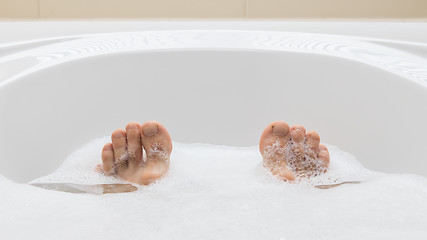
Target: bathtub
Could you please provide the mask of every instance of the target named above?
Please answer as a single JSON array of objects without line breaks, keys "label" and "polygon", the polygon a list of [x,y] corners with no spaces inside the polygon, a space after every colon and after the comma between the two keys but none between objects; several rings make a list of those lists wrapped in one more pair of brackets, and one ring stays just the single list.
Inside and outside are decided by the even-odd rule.
[{"label": "bathtub", "polygon": [[427,110],[427,57],[418,52],[410,51],[413,47],[427,49],[427,44],[406,42],[405,49],[395,47],[393,41],[343,35],[276,31],[232,30],[185,30],[173,31],[163,30],[71,35],[0,44],[0,174],[16,182],[25,182],[47,174],[56,169],[69,154],[93,139],[108,135],[116,128],[122,128],[130,121],[158,120],[166,126],[175,141],[238,146],[257,146],[262,129],[271,121],[282,120],[292,124],[300,124],[319,133],[323,142],[335,145],[352,154],[367,168],[380,172],[412,173],[427,176]]}]

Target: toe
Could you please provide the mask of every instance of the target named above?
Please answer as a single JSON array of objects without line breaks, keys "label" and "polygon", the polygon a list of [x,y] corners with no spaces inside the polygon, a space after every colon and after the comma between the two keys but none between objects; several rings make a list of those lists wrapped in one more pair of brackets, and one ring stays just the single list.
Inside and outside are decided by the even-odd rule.
[{"label": "toe", "polygon": [[162,177],[168,171],[169,167],[169,162],[170,156],[172,149],[172,145],[171,138],[168,132],[164,126],[158,122],[154,121],[150,121],[145,123],[141,126],[141,136],[142,144],[146,152],[147,157],[144,161],[144,167],[142,168],[139,183],[142,184],[148,184]]},{"label": "toe", "polygon": [[168,160],[172,149],[172,143],[171,138],[167,130],[163,125],[156,121],[151,121],[144,123],[141,127],[141,136],[142,144],[147,154],[147,161],[159,159],[157,160]]},{"label": "toe", "polygon": [[302,143],[304,141],[305,137],[305,135],[306,131],[304,127],[300,125],[294,125],[290,128],[291,138],[294,143]]},{"label": "toe", "polygon": [[261,136],[259,146],[261,154],[263,158],[263,165],[274,175],[280,179],[287,181],[291,181],[295,179],[294,175],[288,168],[286,160],[286,149],[290,139],[290,131],[289,126],[286,122],[277,121],[271,123],[266,127]]},{"label": "toe", "polygon": [[108,143],[103,147],[102,152],[102,160],[103,164],[102,166],[103,172],[109,175],[113,173],[114,158],[114,154],[113,145],[110,143]]},{"label": "toe", "polygon": [[278,176],[282,178],[283,180],[288,181],[293,181],[295,180],[295,176],[290,170],[286,168],[285,170],[281,172]]},{"label": "toe", "polygon": [[272,144],[278,140],[281,141],[283,146],[286,145],[290,138],[289,131],[289,125],[286,123],[281,121],[277,121],[269,124],[265,129],[262,134],[260,139],[259,146],[261,154],[263,154],[265,150],[266,147]]},{"label": "toe", "polygon": [[135,122],[130,122],[126,127],[127,149],[127,150],[129,154],[129,167],[134,168],[135,168],[139,167],[142,161],[142,150],[141,135],[140,124]]},{"label": "toe", "polygon": [[112,134],[111,138],[114,151],[114,157],[116,164],[118,163],[126,160],[126,152],[127,148],[126,135],[125,131],[122,129],[116,129]]},{"label": "toe", "polygon": [[305,137],[305,144],[308,151],[316,156],[318,154],[319,150],[320,137],[319,136],[315,131],[308,131]]},{"label": "toe", "polygon": [[325,145],[321,144],[319,147],[319,151],[318,158],[324,162],[326,168],[327,168],[329,164],[330,156],[328,150]]},{"label": "toe", "polygon": [[287,166],[282,166],[284,167],[273,168],[271,169],[271,173],[276,176],[280,179],[284,181],[294,181],[295,179],[295,175],[289,170]]},{"label": "toe", "polygon": [[289,134],[289,125],[287,123],[283,122],[275,122],[277,123],[273,123],[271,127],[272,134],[279,137],[284,137]]}]

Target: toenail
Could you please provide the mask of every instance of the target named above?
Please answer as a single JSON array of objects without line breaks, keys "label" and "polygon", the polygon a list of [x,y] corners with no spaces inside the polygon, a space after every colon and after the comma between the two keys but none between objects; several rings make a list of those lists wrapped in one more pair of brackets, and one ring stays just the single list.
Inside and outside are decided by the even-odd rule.
[{"label": "toenail", "polygon": [[124,137],[124,135],[122,131],[114,131],[112,135],[113,138],[119,138]]},{"label": "toenail", "polygon": [[143,129],[142,130],[143,134],[146,136],[152,136],[158,133],[158,128],[157,124],[150,124],[146,126],[145,125]]},{"label": "toenail", "polygon": [[136,124],[129,124],[127,127],[127,129],[131,130],[138,129],[138,125]]},{"label": "toenail", "polygon": [[303,126],[299,125],[294,125],[290,128],[292,129],[290,130],[297,131],[305,132],[305,128]]},{"label": "toenail", "polygon": [[107,144],[104,146],[104,150],[112,150],[113,148],[112,144]]},{"label": "toenail", "polygon": [[272,131],[274,135],[282,137],[287,135],[288,133],[288,128],[286,126],[276,125],[272,127]]}]

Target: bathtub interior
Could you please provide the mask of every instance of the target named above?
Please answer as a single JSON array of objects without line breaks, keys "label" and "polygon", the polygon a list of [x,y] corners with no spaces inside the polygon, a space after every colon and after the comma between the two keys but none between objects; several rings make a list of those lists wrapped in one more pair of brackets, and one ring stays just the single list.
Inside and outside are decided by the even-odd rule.
[{"label": "bathtub interior", "polygon": [[[87,36],[73,36],[0,46],[0,203],[2,238],[7,239],[171,239],[341,239],[343,235],[353,239],[367,238],[390,239],[425,239],[427,216],[427,184],[424,148],[427,117],[423,109],[426,104],[427,60],[422,55],[409,53],[400,45],[399,49],[376,42],[345,37],[277,32],[227,31],[157,31]],[[47,181],[92,184],[121,181],[93,171],[94,166],[100,162],[100,149],[114,129],[125,126],[128,121],[144,121],[153,119],[165,123],[175,141],[170,170],[162,180],[147,186],[136,185],[137,191],[129,193],[100,195],[96,188],[88,194],[76,194],[39,188],[29,184],[19,184],[50,173],[60,166],[54,173],[38,179],[43,183]],[[332,160],[328,172],[320,177],[342,180],[360,180],[361,184],[346,184],[326,190],[313,187],[311,183],[289,184],[270,176],[262,166],[257,144],[262,130],[270,122],[277,119],[301,124],[320,133],[323,142],[335,145],[355,155],[359,161],[369,169],[400,174],[386,174],[367,170],[349,154],[329,145]],[[198,142],[229,146],[189,144]]]},{"label": "bathtub interior", "polygon": [[47,174],[56,169],[69,154],[93,139],[109,135],[114,129],[124,127],[129,120],[142,122],[155,119],[165,124],[175,141],[190,143],[206,143],[235,146],[250,146],[257,145],[262,130],[270,121],[283,120],[291,124],[300,124],[319,133],[323,142],[335,145],[353,154],[368,169],[385,172],[406,172],[427,175],[425,141],[427,115],[424,110],[427,103],[427,88],[403,77],[367,64],[332,56],[304,53],[251,50],[213,49],[175,49],[177,50],[137,51],[115,53],[84,58],[65,62],[31,73],[2,86],[0,90],[0,154],[1,174],[16,182],[25,182]]}]

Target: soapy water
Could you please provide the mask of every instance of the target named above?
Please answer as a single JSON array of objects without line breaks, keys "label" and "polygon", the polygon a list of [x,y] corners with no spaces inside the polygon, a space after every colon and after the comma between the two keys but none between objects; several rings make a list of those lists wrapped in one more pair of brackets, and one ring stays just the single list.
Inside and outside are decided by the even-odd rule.
[{"label": "soapy water", "polygon": [[[270,175],[262,166],[262,160],[257,147],[231,147],[202,144],[185,144],[174,142],[169,173],[162,180],[147,186],[139,186],[136,192],[98,195],[85,193],[80,194],[42,189],[26,184],[16,184],[0,175],[0,235],[2,239],[228,239],[343,239],[427,239],[427,178],[408,174],[386,174],[366,170],[352,155],[327,144],[331,157],[328,173],[294,184],[282,182]],[[96,139],[70,155],[56,172],[31,182],[38,183],[108,184],[125,182],[117,178],[104,176],[93,169],[101,162],[100,151],[109,138]],[[338,183],[344,181],[360,181],[360,184],[346,184],[330,189],[317,189],[312,185]]]},{"label": "soapy water", "polygon": [[[271,174],[262,167],[262,159],[257,146],[251,147],[239,147],[217,146],[206,144],[185,144],[175,142],[173,151],[171,157],[171,173],[168,175],[175,175],[174,170],[185,168],[195,171],[195,174],[185,174],[189,178],[192,176],[196,178],[200,177],[199,173],[216,171],[216,177],[221,176],[223,182],[227,183],[227,179],[234,181],[238,180],[247,182],[260,181],[276,180]],[[85,185],[106,184],[121,184],[128,183],[119,178],[111,177],[105,175],[99,172],[95,171],[97,165],[101,163],[100,156],[100,151],[105,143],[109,141],[108,137],[95,140],[70,155],[58,169],[54,173],[34,180],[30,182],[31,184],[56,183],[65,183]],[[315,177],[303,179],[298,179],[298,184],[319,185],[335,184],[350,181],[362,181],[374,174],[366,169],[350,154],[345,152],[334,146],[329,146],[332,161],[328,172]]]}]

